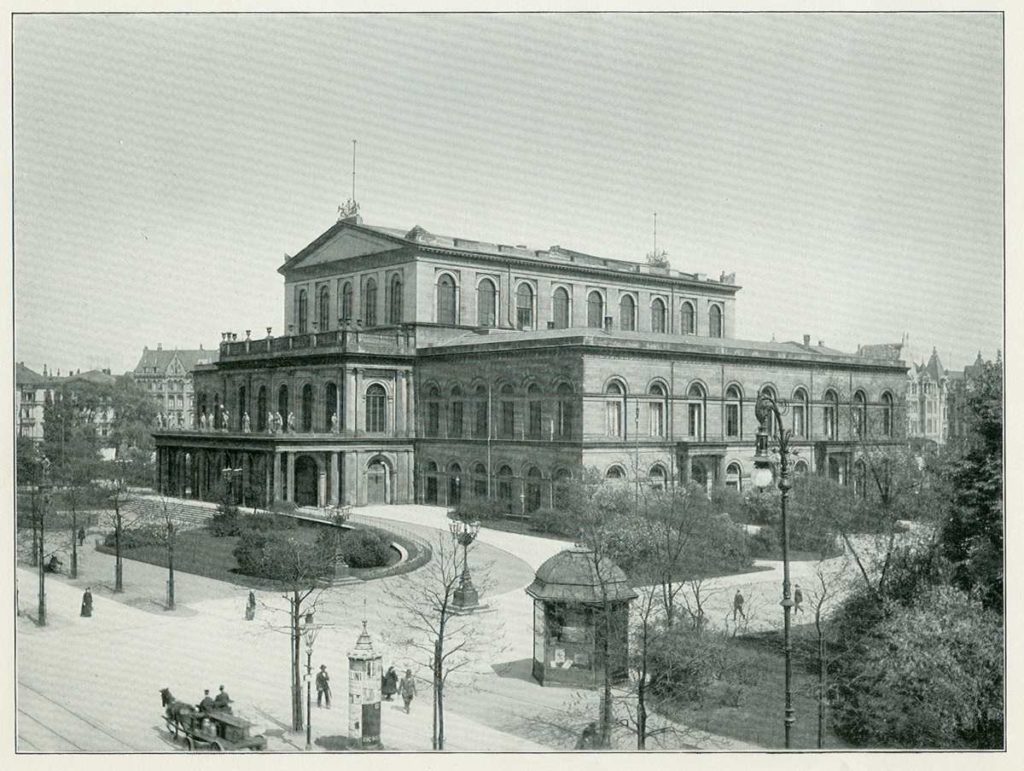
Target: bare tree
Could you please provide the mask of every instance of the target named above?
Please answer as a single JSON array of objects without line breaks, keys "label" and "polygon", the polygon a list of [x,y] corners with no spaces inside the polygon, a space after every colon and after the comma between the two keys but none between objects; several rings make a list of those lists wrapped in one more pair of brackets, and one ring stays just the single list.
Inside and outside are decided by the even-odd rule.
[{"label": "bare tree", "polygon": [[818,681],[815,695],[818,703],[817,728],[817,748],[823,748],[827,701],[827,645],[825,617],[833,604],[842,596],[843,591],[845,566],[842,560],[823,560],[818,562],[815,568],[815,586],[807,592],[807,597],[814,614],[814,620],[817,642],[818,668]]},{"label": "bare tree", "polygon": [[[386,585],[385,590],[390,605],[399,613],[400,621],[410,634],[403,642],[406,647],[426,656],[427,667],[431,675],[432,709],[432,748],[439,751],[445,749],[445,691],[450,678],[470,664],[472,651],[480,647],[484,640],[477,615],[458,613],[454,601],[454,595],[460,584],[462,569],[458,546],[448,534],[440,533],[433,544],[431,561],[422,569],[405,575]],[[489,583],[485,569],[474,567],[474,582],[478,588],[486,588]]]},{"label": "bare tree", "polygon": [[175,590],[174,559],[176,542],[179,526],[177,516],[179,506],[170,503],[166,497],[160,496],[160,522],[163,532],[163,538],[167,556],[168,572],[166,602],[166,610],[175,610]]},{"label": "bare tree", "polygon": [[122,454],[114,464],[114,472],[108,482],[108,497],[112,510],[107,514],[108,521],[113,529],[115,562],[114,591],[118,593],[123,591],[123,542],[126,531],[135,525],[139,518],[132,510],[130,505],[134,497],[128,485],[126,473],[126,459]]}]

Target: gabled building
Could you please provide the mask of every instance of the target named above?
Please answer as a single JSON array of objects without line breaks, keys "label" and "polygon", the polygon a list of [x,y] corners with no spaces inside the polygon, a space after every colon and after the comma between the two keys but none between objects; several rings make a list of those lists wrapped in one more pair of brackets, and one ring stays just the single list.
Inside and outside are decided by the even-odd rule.
[{"label": "gabled building", "polygon": [[217,350],[205,350],[201,345],[198,350],[188,349],[163,349],[159,342],[155,350],[145,347],[141,357],[132,374],[136,382],[149,392],[161,417],[162,425],[172,428],[184,428],[191,426],[194,404],[193,371],[198,364],[209,364],[217,360]]},{"label": "gabled building", "polygon": [[541,250],[435,235],[418,226],[408,229],[374,227],[347,215],[279,268],[283,278],[285,335],[225,335],[216,363],[196,366],[192,430],[156,432],[162,492],[211,499],[227,478],[237,497],[311,505],[422,502],[452,505],[466,495],[488,496],[524,513],[552,503],[557,481],[579,466],[597,466],[605,476],[660,486],[691,481],[743,488],[751,480],[756,424],[753,405],[762,391],[787,401],[797,448],[796,471],[828,474],[841,481],[858,480],[857,448],[865,442],[897,442],[908,368],[890,349],[844,353],[810,341],[777,343],[735,339],[738,287],[732,274],[717,278],[556,247]]},{"label": "gabled building", "polygon": [[52,379],[39,374],[25,366],[23,362],[17,362],[15,369],[15,409],[17,436],[31,439],[40,443],[43,439],[44,410],[47,399],[52,397],[53,387]]}]

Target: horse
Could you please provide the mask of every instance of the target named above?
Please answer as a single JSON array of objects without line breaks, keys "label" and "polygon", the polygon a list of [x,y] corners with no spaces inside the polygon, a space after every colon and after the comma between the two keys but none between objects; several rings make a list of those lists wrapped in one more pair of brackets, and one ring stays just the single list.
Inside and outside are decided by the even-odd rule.
[{"label": "horse", "polygon": [[175,699],[169,688],[165,687],[160,690],[162,704],[165,708],[165,714],[168,720],[173,722],[176,736],[179,725],[180,727],[188,727],[192,725],[197,713],[196,708],[192,705]]}]

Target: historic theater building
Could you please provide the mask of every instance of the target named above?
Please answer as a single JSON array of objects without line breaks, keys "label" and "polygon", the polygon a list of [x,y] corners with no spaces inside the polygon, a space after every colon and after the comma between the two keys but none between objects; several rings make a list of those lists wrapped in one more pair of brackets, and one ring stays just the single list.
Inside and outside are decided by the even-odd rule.
[{"label": "historic theater building", "polygon": [[219,483],[229,483],[236,498],[314,505],[421,502],[451,504],[470,494],[500,499],[523,513],[551,503],[553,486],[576,467],[595,466],[606,476],[661,486],[681,481],[744,487],[752,470],[755,397],[765,390],[788,402],[799,471],[826,473],[841,481],[858,481],[857,449],[862,443],[895,441],[903,429],[894,407],[903,403],[907,369],[892,346],[868,346],[852,355],[809,342],[752,342],[734,338],[737,285],[730,274],[717,279],[621,260],[596,257],[555,246],[545,250],[437,236],[417,226],[408,231],[366,226],[357,215],[345,217],[283,265],[285,335],[224,334],[217,363],[195,369],[195,416],[190,430],[157,431],[159,488],[167,494],[215,499]]}]

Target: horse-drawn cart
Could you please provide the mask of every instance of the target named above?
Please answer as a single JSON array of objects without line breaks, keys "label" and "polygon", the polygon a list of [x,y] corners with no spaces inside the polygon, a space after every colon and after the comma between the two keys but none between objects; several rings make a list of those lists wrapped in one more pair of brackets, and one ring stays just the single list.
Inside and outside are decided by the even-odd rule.
[{"label": "horse-drawn cart", "polygon": [[176,740],[183,737],[188,750],[212,749],[217,751],[264,750],[268,744],[266,738],[263,734],[251,735],[252,723],[227,711],[201,711],[191,705],[175,700],[168,690],[164,697],[165,712],[163,717],[168,728]]}]

